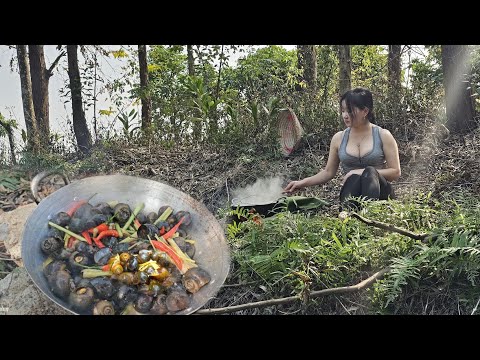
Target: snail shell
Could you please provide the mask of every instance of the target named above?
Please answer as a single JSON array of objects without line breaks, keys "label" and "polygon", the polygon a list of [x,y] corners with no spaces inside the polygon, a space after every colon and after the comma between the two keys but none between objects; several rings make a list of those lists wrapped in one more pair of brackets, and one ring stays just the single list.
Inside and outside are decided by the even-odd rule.
[{"label": "snail shell", "polygon": [[207,271],[199,267],[195,267],[190,269],[184,274],[182,279],[182,283],[187,291],[191,293],[195,293],[201,289],[205,285],[211,281],[211,277]]},{"label": "snail shell", "polygon": [[111,302],[104,300],[100,300],[102,301],[97,302],[93,310],[93,315],[114,315],[115,311],[113,306]]}]

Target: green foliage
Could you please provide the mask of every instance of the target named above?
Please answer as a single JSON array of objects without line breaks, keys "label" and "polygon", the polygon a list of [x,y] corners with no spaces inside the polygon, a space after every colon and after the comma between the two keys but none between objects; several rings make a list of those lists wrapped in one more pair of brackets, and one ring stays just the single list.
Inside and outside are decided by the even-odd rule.
[{"label": "green foliage", "polygon": [[15,190],[20,184],[20,180],[16,177],[11,174],[5,174],[0,172],[0,186],[2,186],[7,189],[11,190]]},{"label": "green foliage", "polygon": [[7,129],[18,129],[18,124],[16,120],[12,118],[13,119],[6,119],[0,112],[0,138],[8,136]]},{"label": "green foliage", "polygon": [[152,70],[149,74],[149,93],[151,97],[152,105],[152,116],[155,132],[155,137],[159,140],[167,140],[172,138],[190,140],[188,135],[190,124],[188,118],[192,116],[190,108],[191,99],[188,93],[187,82],[188,82],[186,70],[187,64],[187,58],[182,46],[153,46],[149,52],[149,63]]},{"label": "green foliage", "polygon": [[246,209],[242,207],[237,206],[236,208],[229,211],[226,215],[232,218],[232,222],[227,224],[226,230],[227,232],[227,236],[229,240],[234,240],[244,229],[246,224],[241,220],[248,221],[253,219],[254,215]]},{"label": "green foliage", "polygon": [[260,277],[270,288],[272,292],[280,291],[294,292],[303,288],[305,278],[298,274],[303,274],[311,278],[315,285],[330,286],[344,284],[351,280],[351,274],[355,273],[354,268],[365,264],[365,258],[360,259],[359,263],[355,264],[351,239],[361,236],[350,221],[344,222],[333,218],[285,212],[270,218],[263,219],[260,225],[252,221],[246,221],[240,224],[242,232],[233,239],[233,245],[237,250],[234,257],[239,265],[238,274],[241,278]]},{"label": "green foliage", "polygon": [[471,80],[472,92],[472,96],[474,96],[475,102],[475,108],[478,114],[480,111],[480,96],[479,98],[480,90],[480,46],[472,46],[471,53],[471,57],[472,75]]},{"label": "green foliage", "polygon": [[376,45],[353,45],[351,48],[351,55],[352,63],[351,67],[352,71],[352,87],[362,86],[368,88],[375,94],[387,94],[387,70],[388,52],[384,47]]},{"label": "green foliage", "polygon": [[369,313],[395,313],[405,308],[405,298],[423,296],[426,290],[437,286],[443,288],[454,287],[461,295],[464,308],[472,308],[477,300],[470,290],[472,286],[478,286],[480,270],[480,209],[477,204],[479,199],[459,195],[446,197],[442,203],[431,198],[431,194],[419,193],[401,202],[396,200],[372,202],[359,199],[363,204],[362,215],[370,219],[387,223],[415,233],[428,233],[432,235],[425,244],[399,234],[370,226],[349,217],[343,220],[319,213],[309,214],[284,212],[269,218],[262,218],[261,222],[252,221],[252,215],[240,208],[230,212],[247,219],[240,223],[236,222],[228,226],[228,238],[233,250],[236,271],[234,275],[245,281],[259,281],[268,288],[269,297],[285,296],[285,293],[298,294],[308,288],[314,290],[344,286],[359,282],[360,274],[366,271],[372,273],[390,265],[391,270],[367,292],[371,302]]},{"label": "green foliage", "polygon": [[[226,112],[222,114],[225,136],[218,141],[225,144],[256,143],[272,143],[276,138],[277,134],[272,135],[273,123],[280,108],[285,107],[285,95],[291,88],[290,75],[295,58],[282,48],[271,46],[259,50],[255,53],[240,59],[236,68],[225,68],[221,85],[222,91],[230,94],[226,100]],[[227,90],[234,88],[234,92]]]},{"label": "green foliage", "polygon": [[107,171],[111,169],[111,164],[109,164],[105,151],[100,148],[94,148],[89,156],[76,162],[68,166],[70,173],[75,173],[98,174]]},{"label": "green foliage", "polygon": [[[459,194],[452,196],[448,196],[442,204],[441,211],[438,203],[430,203],[436,209],[431,212],[419,211],[417,215],[420,218],[429,217],[435,223],[424,222],[421,230],[431,229],[430,233],[434,236],[426,244],[417,243],[412,250],[404,256],[392,259],[392,271],[386,275],[384,280],[377,284],[372,298],[374,305],[382,311],[395,312],[399,311],[406,297],[421,297],[425,291],[431,292],[433,288],[445,289],[451,287],[464,294],[469,292],[470,287],[475,287],[479,285],[480,263],[480,209],[477,204],[479,199]],[[464,307],[472,309],[479,297],[475,298],[464,299]],[[430,205],[423,203],[423,210],[427,209]]]},{"label": "green foliage", "polygon": [[284,98],[293,90],[298,78],[299,72],[296,66],[297,60],[296,51],[288,51],[282,47],[278,46],[268,46],[257,50],[254,54],[250,54],[243,58],[239,59],[238,66],[234,69],[225,69],[224,82],[226,86],[236,88],[241,95],[242,99],[246,99],[250,101],[254,99],[265,101],[274,95],[280,98]]},{"label": "green foliage", "polygon": [[193,123],[197,123],[197,127],[194,126],[194,137],[200,141],[205,134],[209,139],[218,129],[218,123],[213,129],[212,126],[213,122],[209,120],[214,118],[214,114],[219,104],[223,102],[223,98],[215,98],[205,83],[203,78],[198,76],[189,76],[186,83],[187,89],[192,97],[192,104],[190,108],[191,112],[194,116],[191,116],[190,119]]},{"label": "green foliage", "polygon": [[138,120],[135,122],[138,116],[138,112],[134,109],[132,109],[128,114],[125,112],[121,112],[118,116],[118,120],[121,122],[122,126],[122,131],[125,138],[130,141],[132,140],[140,128],[139,123],[138,125]]},{"label": "green foliage", "polygon": [[411,64],[412,75],[410,81],[410,88],[408,92],[407,103],[411,112],[420,117],[425,116],[437,116],[443,105],[442,101],[444,92],[443,87],[443,71],[441,65],[440,46],[430,47],[430,51],[425,59],[414,59]]},{"label": "green foliage", "polygon": [[19,165],[22,171],[34,173],[38,173],[47,169],[57,169],[61,171],[68,172],[68,163],[66,163],[63,154],[58,154],[46,152],[41,152],[37,154],[24,150],[21,154],[20,158]]},{"label": "green foliage", "polygon": [[[326,143],[335,132],[343,128],[339,115],[338,100],[338,66],[337,47],[330,45],[317,46],[317,91],[296,91],[301,70],[297,68],[297,51],[273,45],[260,48],[241,46],[192,46],[194,54],[194,76],[188,75],[186,46],[151,46],[148,55],[149,83],[148,89],[140,89],[138,82],[132,83],[127,77],[115,81],[108,86],[111,92],[117,94],[115,106],[119,109],[125,108],[124,101],[134,101],[148,93],[152,100],[153,139],[159,143],[202,142],[224,146],[241,148],[253,146],[259,151],[274,154],[277,148],[278,132],[276,126],[278,109],[289,107],[294,110],[306,133]],[[408,89],[402,89],[403,102],[402,106],[392,102],[388,90],[387,47],[375,45],[353,45],[351,49],[352,61],[352,86],[367,86],[373,91],[378,124],[387,128],[397,137],[406,132],[407,139],[422,133],[417,130],[420,125],[425,132],[425,120],[437,117],[442,105],[441,71],[439,65],[439,47],[429,46],[430,53],[425,59],[419,58],[410,63]],[[250,49],[234,66],[227,62],[231,52]],[[132,56],[126,71],[133,75],[137,75],[139,61]],[[397,107],[403,111],[402,115],[398,115]],[[130,86],[132,91],[125,91]]]}]

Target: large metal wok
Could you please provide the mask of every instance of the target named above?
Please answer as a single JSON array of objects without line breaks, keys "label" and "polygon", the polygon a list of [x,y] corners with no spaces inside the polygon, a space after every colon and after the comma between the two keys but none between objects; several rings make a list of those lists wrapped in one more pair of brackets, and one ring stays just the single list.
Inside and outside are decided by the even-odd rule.
[{"label": "large metal wok", "polygon": [[207,270],[211,276],[211,282],[194,294],[191,306],[176,314],[191,314],[206,304],[210,299],[214,297],[224,282],[229,271],[230,265],[230,251],[224,235],[224,231],[218,222],[205,206],[186,194],[166,184],[148,179],[122,175],[106,175],[86,178],[66,185],[43,199],[27,220],[24,231],[22,242],[22,258],[26,269],[33,281],[48,298],[73,314],[77,314],[66,301],[53,294],[42,271],[42,265],[46,257],[40,249],[40,244],[47,234],[49,218],[61,211],[65,211],[74,200],[81,199],[87,199],[95,194],[91,201],[92,205],[103,201],[107,202],[114,200],[127,203],[133,208],[142,201],[145,205],[144,212],[158,211],[159,207],[163,205],[170,205],[175,211],[182,210],[190,211],[192,218],[192,223],[188,229],[189,237],[195,240],[196,253],[194,258],[198,264]]}]

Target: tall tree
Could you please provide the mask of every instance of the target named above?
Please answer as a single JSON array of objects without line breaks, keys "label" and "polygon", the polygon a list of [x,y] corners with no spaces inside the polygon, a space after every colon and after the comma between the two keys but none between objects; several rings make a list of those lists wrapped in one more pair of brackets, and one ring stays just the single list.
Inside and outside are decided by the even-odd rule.
[{"label": "tall tree", "polygon": [[398,118],[400,114],[402,108],[401,103],[401,45],[388,45],[388,92],[389,92],[388,96],[390,104],[391,114],[392,118]]},{"label": "tall tree", "polygon": [[[316,51],[314,45],[297,45],[298,67],[299,69],[303,70],[303,74],[301,80],[305,82],[309,90],[316,91],[317,70]],[[296,89],[302,89],[301,87]]]},{"label": "tall tree", "polygon": [[339,95],[342,96],[346,91],[351,89],[351,58],[350,45],[338,45],[339,70]]},{"label": "tall tree", "polygon": [[[192,45],[187,45],[187,59],[188,75],[191,77],[195,76],[194,59],[193,49]],[[201,132],[202,124],[199,120],[193,122],[192,126],[192,130],[193,136],[195,140],[200,140],[201,136]],[[201,118],[201,114],[198,108],[194,108],[193,110],[193,114],[196,119],[197,119]]]},{"label": "tall tree", "polygon": [[28,149],[37,152],[40,147],[39,135],[35,115],[34,105],[32,95],[32,86],[29,62],[26,45],[17,45],[17,56],[21,85],[21,92],[24,116],[27,133],[27,145]]},{"label": "tall tree", "polygon": [[138,57],[139,61],[140,81],[140,88],[142,108],[142,123],[141,127],[144,132],[148,131],[150,129],[151,121],[151,97],[149,96],[148,85],[148,77],[147,56],[147,52],[146,45],[138,45]]},{"label": "tall tree", "polygon": [[399,92],[401,87],[401,45],[388,45],[388,79],[389,87],[390,91],[394,92]]},{"label": "tall tree", "polygon": [[77,45],[67,45],[68,71],[72,101],[72,110],[74,131],[79,149],[84,153],[88,153],[90,150],[92,145],[91,136],[87,125],[83,108],[82,93],[82,88],[78,64]]},{"label": "tall tree", "polygon": [[33,102],[35,113],[35,117],[38,125],[38,129],[41,143],[45,146],[48,145],[49,137],[49,94],[48,90],[49,80],[49,75],[46,68],[43,45],[28,45],[29,53],[30,67],[32,88]]},{"label": "tall tree", "polygon": [[41,143],[46,146],[49,140],[49,93],[48,88],[49,84],[49,80],[53,73],[53,70],[58,63],[61,57],[65,55],[65,51],[61,51],[60,53],[48,69],[46,67],[43,45],[28,45],[28,52],[30,64],[30,71],[32,86],[32,94],[35,113],[35,118],[37,122],[37,127]]},{"label": "tall tree", "polygon": [[193,76],[195,75],[194,68],[194,63],[193,50],[192,45],[187,45],[187,56],[188,70],[188,74],[189,76]]},{"label": "tall tree", "polygon": [[470,73],[471,69],[470,60],[470,53],[467,45],[442,45],[441,50],[446,102],[447,128],[454,133],[464,133],[474,129],[477,125],[475,119],[475,112],[470,82]]}]

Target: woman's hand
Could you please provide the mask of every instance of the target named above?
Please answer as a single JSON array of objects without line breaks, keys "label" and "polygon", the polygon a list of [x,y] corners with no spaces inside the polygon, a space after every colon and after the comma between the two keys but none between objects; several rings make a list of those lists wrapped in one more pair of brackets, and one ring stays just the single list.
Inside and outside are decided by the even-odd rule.
[{"label": "woman's hand", "polygon": [[301,186],[301,181],[291,181],[285,188],[283,192],[284,193],[290,193],[294,192],[294,191],[302,188],[304,186]]},{"label": "woman's hand", "polygon": [[355,169],[350,171],[343,177],[342,182],[342,186],[350,176],[354,174],[361,175],[363,174],[364,169]]}]

